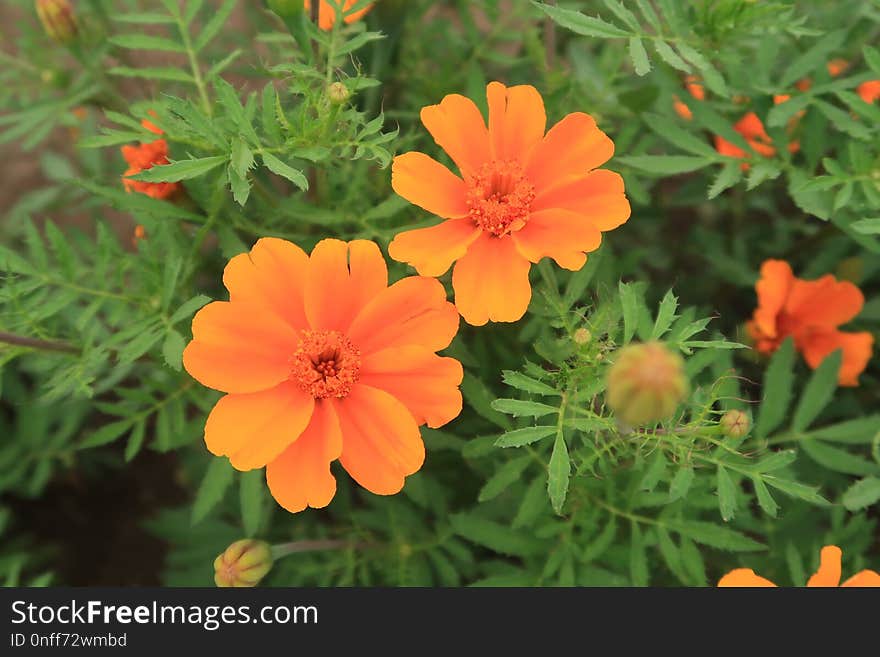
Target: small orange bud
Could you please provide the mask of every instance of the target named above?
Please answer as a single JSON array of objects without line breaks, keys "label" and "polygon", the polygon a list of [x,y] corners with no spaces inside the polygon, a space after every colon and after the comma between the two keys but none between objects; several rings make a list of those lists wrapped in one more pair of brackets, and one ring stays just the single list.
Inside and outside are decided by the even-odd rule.
[{"label": "small orange bud", "polygon": [[251,587],[256,586],[272,567],[273,560],[269,543],[252,539],[243,539],[233,543],[220,555],[214,560],[215,582],[218,587]]},{"label": "small orange bud", "polygon": [[725,436],[733,438],[740,438],[746,435],[750,428],[750,418],[744,411],[733,409],[726,412],[721,418],[720,425]]},{"label": "small orange bud", "polygon": [[573,334],[572,338],[575,343],[581,346],[587,344],[591,341],[592,337],[591,333],[588,329],[584,328],[578,328]]},{"label": "small orange bud", "polygon": [[628,345],[618,352],[608,374],[606,398],[609,406],[622,422],[630,426],[639,426],[658,421],[669,417],[688,392],[688,384],[683,370],[684,363],[682,357],[658,342]]},{"label": "small orange bud", "polygon": [[74,39],[78,32],[78,27],[75,13],[69,0],[35,0],[36,11],[46,33],[52,40],[62,44],[68,43]]},{"label": "small orange bud", "polygon": [[328,86],[327,91],[328,96],[332,103],[337,104],[342,104],[348,100],[351,96],[351,93],[347,87],[341,82],[336,81]]}]

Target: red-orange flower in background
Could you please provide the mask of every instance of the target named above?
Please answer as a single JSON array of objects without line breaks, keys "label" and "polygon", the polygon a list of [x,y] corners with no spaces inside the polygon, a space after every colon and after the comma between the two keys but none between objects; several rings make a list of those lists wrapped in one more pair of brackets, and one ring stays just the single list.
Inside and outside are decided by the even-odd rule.
[{"label": "red-orange flower in background", "polygon": [[[701,101],[705,99],[705,90],[698,77],[693,75],[688,75],[685,79],[685,87],[691,96],[695,99]],[[680,117],[686,120],[692,120],[692,112],[688,105],[681,101],[677,96],[673,96],[673,108]]]},{"label": "red-orange flower in background", "polygon": [[857,88],[858,95],[867,103],[872,104],[880,99],[880,80],[871,80],[860,84]]},{"label": "red-orange flower in background", "polygon": [[400,491],[407,476],[419,470],[426,455],[418,426],[438,427],[457,417],[462,407],[462,367],[457,360],[435,355],[450,344],[459,326],[459,316],[437,279],[410,276],[388,286],[386,262],[374,242],[325,239],[317,244],[310,255],[286,240],[264,237],[249,252],[232,258],[224,270],[223,281],[230,294],[230,302],[212,302],[198,312],[192,322],[193,339],[184,351],[183,363],[189,373],[204,385],[227,393],[210,412],[205,429],[206,446],[214,455],[227,456],[239,471],[265,467],[268,485],[277,502],[291,512],[326,506],[335,494],[336,482],[329,467],[336,458],[357,483],[373,493],[387,495]]},{"label": "red-orange flower in background", "polygon": [[[776,151],[771,138],[767,133],[761,120],[754,112],[747,112],[733,127],[735,131],[742,135],[746,142],[755,152],[764,157],[773,157]],[[739,147],[731,143],[720,136],[716,135],[715,140],[716,150],[722,155],[739,159],[749,159],[752,155]],[[796,152],[799,148],[798,142],[791,142],[788,147],[791,152]],[[747,170],[750,166],[747,162],[743,162],[742,169]]]},{"label": "red-orange flower in background", "polygon": [[[159,199],[167,199],[180,189],[180,184],[165,182],[156,183],[133,180],[127,177],[159,165],[169,164],[167,140],[161,138],[156,140],[136,145],[126,145],[121,147],[121,151],[129,167],[125,172],[122,179],[125,189],[130,192],[135,191]],[[141,123],[146,129],[161,136],[164,132],[151,122],[145,119]]]},{"label": "red-orange flower in background", "polygon": [[761,276],[756,285],[759,304],[747,326],[748,332],[755,341],[757,349],[763,353],[773,353],[787,337],[793,337],[796,348],[801,352],[809,366],[814,369],[832,352],[842,348],[843,356],[838,382],[845,387],[858,385],[858,377],[865,368],[871,357],[873,338],[869,332],[845,332],[838,330],[839,326],[848,322],[859,314],[864,304],[863,293],[850,281],[837,281],[833,275],[826,275],[817,280],[809,281],[796,278],[787,262],[779,260],[766,260],[761,267]]},{"label": "red-orange flower in background", "polygon": [[[842,552],[838,546],[823,546],[820,555],[820,565],[818,570],[807,582],[807,587],[880,587],[880,574],[871,570],[864,570],[859,572],[840,584],[842,569],[841,564]],[[742,568],[731,571],[719,580],[718,587],[777,587],[773,582],[756,574],[752,569]]]},{"label": "red-orange flower in background", "polygon": [[447,95],[439,104],[422,108],[421,120],[439,146],[445,150],[461,172],[461,178],[427,155],[411,151],[393,159],[392,186],[401,197],[446,220],[436,226],[399,233],[390,244],[389,253],[394,259],[411,264],[423,276],[441,276],[456,262],[452,277],[456,305],[464,320],[475,326],[491,321],[515,322],[524,315],[531,297],[529,266],[548,256],[565,268],[576,271],[584,265],[587,253],[599,248],[603,232],[617,228],[629,218],[630,210],[620,174],[597,168],[611,158],[615,145],[588,114],[577,112],[568,115],[545,133],[546,117],[542,97],[534,87],[526,85],[509,87],[494,81],[487,86],[489,112],[488,127],[475,103],[462,95]]},{"label": "red-orange flower in background", "polygon": [[[325,30],[331,30],[337,18],[337,10],[326,0],[320,0],[318,11],[320,29]],[[363,8],[344,16],[344,23],[349,24],[359,19],[368,12],[372,7],[372,3]],[[346,0],[342,8],[342,12],[346,12],[356,4],[358,0]],[[311,7],[311,0],[304,0],[305,11],[309,11]]]}]

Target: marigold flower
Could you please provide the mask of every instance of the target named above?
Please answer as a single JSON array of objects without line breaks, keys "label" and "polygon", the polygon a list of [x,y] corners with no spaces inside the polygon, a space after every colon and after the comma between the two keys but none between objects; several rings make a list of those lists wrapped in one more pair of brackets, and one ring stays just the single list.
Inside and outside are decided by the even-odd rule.
[{"label": "marigold flower", "polygon": [[858,95],[867,103],[872,104],[880,99],[880,80],[871,80],[860,84],[857,88]]},{"label": "marigold flower", "polygon": [[215,582],[218,587],[255,587],[271,569],[273,562],[271,548],[266,542],[250,539],[243,539],[233,543],[220,555],[214,560]]},{"label": "marigold flower", "polygon": [[843,358],[838,382],[843,386],[854,386],[858,384],[858,377],[865,368],[871,356],[873,337],[869,332],[842,332],[837,329],[859,314],[864,304],[864,296],[855,284],[847,281],[837,281],[833,275],[826,275],[817,280],[811,281],[796,278],[787,262],[779,260],[766,260],[761,267],[761,276],[756,285],[758,304],[751,321],[747,323],[747,330],[756,343],[757,350],[768,355],[776,350],[787,337],[793,337],[795,346],[803,355],[809,366],[815,369],[830,353],[842,348]]},{"label": "marigold flower", "polygon": [[[842,552],[839,547],[831,545],[823,547],[820,553],[820,565],[818,570],[807,582],[807,587],[880,587],[880,574],[871,570],[863,570],[851,577],[840,585]],[[718,587],[777,587],[773,582],[756,574],[752,569],[740,568],[727,573],[718,583]]]},{"label": "marigold flower", "polygon": [[41,23],[47,35],[56,42],[63,44],[68,43],[76,37],[79,29],[75,12],[69,0],[36,0],[36,10]]},{"label": "marigold flower", "polygon": [[247,253],[232,258],[222,277],[231,301],[209,303],[192,319],[193,339],[183,353],[184,368],[202,384],[225,392],[206,420],[205,439],[209,452],[227,457],[239,471],[266,467],[268,487],[280,505],[292,512],[327,506],[335,494],[336,482],[329,466],[335,459],[361,486],[378,495],[396,494],[403,486],[405,477],[421,469],[425,454],[418,426],[438,427],[454,419],[462,409],[461,383],[463,372],[460,362],[434,353],[447,347],[458,330],[459,316],[437,279],[410,276],[388,286],[386,262],[374,242],[325,239],[316,245],[310,256],[289,241],[264,237]]},{"label": "marigold flower", "polygon": [[629,426],[639,426],[663,420],[671,415],[687,393],[688,383],[684,373],[684,362],[680,355],[671,351],[659,341],[626,346],[617,353],[615,361],[608,372],[607,391],[607,403],[618,418]]},{"label": "marigold flower", "polygon": [[[747,112],[733,127],[746,141],[753,150],[764,157],[773,157],[776,151],[770,137],[767,133],[761,120],[754,112]],[[716,134],[715,141],[716,150],[722,155],[740,159],[748,159],[751,155],[735,145]],[[749,168],[749,163],[743,163],[742,167],[744,171]]]},{"label": "marigold flower", "polygon": [[[336,20],[337,12],[331,4],[325,0],[320,0],[318,11],[320,29],[325,30],[331,30]],[[344,23],[349,24],[359,19],[372,9],[372,3],[364,8],[344,16]],[[346,0],[341,11],[345,12],[355,5],[358,0]],[[304,0],[304,6],[306,11],[310,11],[311,7],[311,0]]]},{"label": "marigold flower", "polygon": [[[137,145],[126,145],[121,147],[122,154],[129,167],[122,176],[123,185],[128,192],[134,191],[145,194],[153,198],[165,199],[175,194],[180,188],[180,184],[167,182],[155,183],[133,180],[127,177],[159,165],[168,164],[168,145],[166,139],[156,139],[158,140]],[[164,134],[162,130],[145,118],[141,123],[145,129],[160,135]]]},{"label": "marigold flower", "polygon": [[436,226],[398,233],[388,249],[393,259],[411,264],[423,276],[441,276],[456,262],[452,277],[456,304],[465,321],[478,326],[490,321],[514,322],[524,315],[531,297],[529,265],[549,256],[565,269],[578,270],[586,263],[586,253],[599,248],[603,232],[617,228],[629,218],[630,208],[620,174],[598,168],[613,155],[614,145],[587,113],[570,113],[545,134],[546,119],[543,101],[536,88],[526,85],[509,87],[494,81],[487,86],[489,112],[488,127],[474,102],[458,94],[448,95],[439,104],[422,108],[421,120],[436,141],[449,155],[461,172],[461,178],[427,155],[411,151],[393,159],[392,186],[401,197],[446,220]]},{"label": "marigold flower", "polygon": [[[700,82],[698,77],[693,75],[688,75],[685,79],[685,87],[693,98],[701,101],[705,99],[705,91],[703,86]],[[680,117],[686,120],[692,120],[692,110],[676,96],[674,96],[673,108]]]}]

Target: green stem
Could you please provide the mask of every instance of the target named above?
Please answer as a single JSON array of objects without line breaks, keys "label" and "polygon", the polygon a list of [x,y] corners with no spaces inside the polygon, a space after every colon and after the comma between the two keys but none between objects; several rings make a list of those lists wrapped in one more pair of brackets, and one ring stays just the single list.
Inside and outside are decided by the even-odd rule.
[{"label": "green stem", "polygon": [[206,86],[197,60],[195,51],[192,44],[188,28],[185,24],[181,15],[178,11],[176,17],[177,26],[182,38],[184,47],[185,47],[196,87],[197,87],[204,110],[209,117],[212,116],[213,108],[207,93]]}]

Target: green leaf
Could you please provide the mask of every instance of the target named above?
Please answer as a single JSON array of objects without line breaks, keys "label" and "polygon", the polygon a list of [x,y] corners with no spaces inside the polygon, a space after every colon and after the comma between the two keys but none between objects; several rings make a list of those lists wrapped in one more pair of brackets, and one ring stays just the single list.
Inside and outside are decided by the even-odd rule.
[{"label": "green leaf", "polygon": [[793,369],[795,352],[792,338],[787,338],[773,356],[765,374],[763,385],[763,399],[755,428],[755,437],[760,439],[765,437],[782,423],[786,415],[791,398],[794,379]]},{"label": "green leaf", "polygon": [[624,323],[624,336],[623,343],[625,344],[630,342],[636,331],[638,325],[639,307],[639,302],[635,290],[632,285],[621,282],[619,284],[619,294],[622,307]]},{"label": "green leaf", "polygon": [[595,560],[603,554],[614,542],[617,527],[615,515],[610,515],[607,523],[598,536],[589,543],[584,549],[580,557],[580,561],[585,564]]},{"label": "green leaf", "polygon": [[777,516],[778,506],[762,479],[758,476],[753,476],[752,480],[759,505],[768,515],[775,518]]},{"label": "green leaf", "polygon": [[670,289],[663,298],[659,307],[657,317],[651,335],[651,339],[655,340],[661,337],[668,331],[676,317],[675,313],[678,307],[678,299]]},{"label": "green leaf", "polygon": [[230,165],[227,169],[227,178],[232,192],[233,198],[239,205],[244,206],[249,197],[251,185],[247,175],[240,174],[237,170]]},{"label": "green leaf", "polygon": [[185,346],[185,341],[182,335],[177,331],[173,329],[168,332],[164,342],[162,352],[166,364],[176,371],[180,371],[182,367],[182,356]]},{"label": "green leaf", "polygon": [[654,39],[653,44],[659,55],[665,62],[674,68],[685,73],[692,73],[693,67],[684,60],[664,41],[660,39]]},{"label": "green leaf", "polygon": [[128,34],[124,35],[117,35],[111,36],[108,40],[111,44],[128,49],[165,51],[182,53],[186,52],[185,48],[177,42],[163,37],[154,36],[143,34]]},{"label": "green leaf", "polygon": [[604,0],[604,3],[608,8],[612,12],[633,31],[638,32],[641,30],[641,26],[636,16],[628,9],[624,5],[620,0]]},{"label": "green leaf", "polygon": [[124,455],[125,462],[128,463],[138,454],[143,444],[145,436],[146,424],[146,420],[141,420],[135,424],[126,444]]},{"label": "green leaf", "polygon": [[685,466],[678,470],[670,483],[669,492],[669,503],[685,497],[694,479],[694,469],[690,466]]},{"label": "green leaf", "polygon": [[635,72],[639,76],[645,76],[651,69],[651,65],[641,39],[637,37],[630,37],[629,42],[629,51],[633,64]]},{"label": "green leaf", "polygon": [[529,465],[532,461],[531,455],[525,455],[508,461],[501,466],[485,484],[480,491],[478,497],[478,502],[484,502],[495,498],[512,484],[520,479],[523,472]]},{"label": "green leaf", "polygon": [[764,482],[788,495],[820,506],[827,506],[829,502],[818,493],[818,487],[809,486],[793,481],[781,479],[771,475],[763,475]]},{"label": "green leaf", "polygon": [[874,477],[867,477],[852,484],[844,493],[842,497],[842,503],[849,511],[857,511],[868,507],[877,503],[880,499],[880,478]]},{"label": "green leaf", "polygon": [[658,448],[640,483],[639,488],[646,491],[653,491],[663,476],[667,465],[666,460],[661,449]]},{"label": "green leaf", "polygon": [[120,66],[109,68],[108,74],[124,77],[142,78],[154,80],[174,81],[181,82],[194,83],[194,78],[188,73],[182,69],[170,67],[153,67],[135,68]]},{"label": "green leaf", "polygon": [[791,87],[795,82],[804,77],[815,72],[821,67],[825,65],[833,52],[840,48],[846,38],[847,30],[842,29],[828,33],[800,55],[792,60],[779,81],[778,86],[783,89]]},{"label": "green leaf", "polygon": [[496,446],[504,448],[511,447],[519,447],[530,444],[555,433],[558,427],[552,426],[538,426],[536,427],[527,427],[511,431],[504,434],[494,443]]},{"label": "green leaf", "polygon": [[828,445],[818,440],[805,438],[799,441],[800,446],[807,455],[814,461],[827,469],[846,474],[859,475],[870,475],[878,473],[880,467],[864,458],[850,453],[842,449]]},{"label": "green leaf", "polygon": [[234,479],[234,470],[227,459],[213,457],[197,490],[195,501],[192,508],[191,523],[195,524],[201,521],[213,507],[217,505],[223,497],[225,492]]},{"label": "green leaf", "polygon": [[155,166],[128,178],[145,182],[176,182],[191,179],[204,174],[220,166],[226,162],[228,158],[221,156],[213,156],[202,158],[177,161],[167,165]]},{"label": "green leaf", "polygon": [[492,406],[493,395],[482,381],[474,376],[470,372],[466,372],[461,386],[463,397],[475,412],[485,419],[505,430],[511,430],[512,423],[508,416],[495,410]]},{"label": "green leaf", "polygon": [[657,114],[649,114],[645,117],[648,127],[664,140],[681,149],[694,154],[714,159],[717,157],[717,151],[702,138],[682,128],[667,118]]},{"label": "green leaf", "polygon": [[869,235],[880,234],[880,218],[867,218],[865,219],[861,219],[854,222],[850,225],[851,229],[861,234],[865,234]]},{"label": "green leaf", "polygon": [[880,75],[880,52],[876,48],[869,45],[865,45],[862,51],[866,62],[873,71],[879,75]]},{"label": "green leaf", "polygon": [[541,417],[550,414],[557,414],[559,409],[557,407],[537,402],[521,400],[507,399],[498,399],[492,402],[491,407],[495,410],[516,417]]},{"label": "green leaf", "polygon": [[753,471],[761,473],[769,472],[786,467],[794,462],[798,456],[796,450],[784,450],[782,451],[774,452],[763,458],[752,466]]},{"label": "green leaf", "polygon": [[723,165],[708,191],[708,198],[713,199],[727,189],[737,184],[742,178],[742,170],[740,161],[733,161]]},{"label": "green leaf", "polygon": [[570,474],[570,459],[562,431],[559,431],[556,437],[548,468],[548,493],[554,510],[557,514],[561,514],[568,490]]},{"label": "green leaf", "polygon": [[719,549],[731,551],[756,551],[765,549],[765,546],[730,528],[707,522],[694,521],[667,522],[667,528],[677,532],[699,543]]},{"label": "green leaf", "polygon": [[266,497],[265,475],[262,468],[241,473],[240,478],[240,503],[242,522],[245,536],[252,537],[257,534],[262,520]]},{"label": "green leaf", "polygon": [[172,326],[184,319],[190,319],[195,312],[212,300],[209,296],[199,294],[185,302],[174,312],[169,321]]},{"label": "green leaf", "polygon": [[838,349],[831,354],[825,357],[819,366],[812,375],[802,395],[795,412],[792,424],[792,430],[798,433],[805,431],[831,400],[838,384],[838,375],[842,361],[842,350]]},{"label": "green leaf", "polygon": [[636,155],[616,158],[616,161],[628,166],[651,173],[655,173],[664,176],[692,172],[710,165],[719,158],[676,155]]},{"label": "green leaf", "polygon": [[470,514],[460,513],[450,516],[449,520],[454,532],[465,539],[499,553],[515,556],[527,556],[543,550],[542,544],[531,536],[521,534],[502,524]]},{"label": "green leaf", "polygon": [[300,189],[305,192],[309,187],[308,178],[299,170],[289,166],[279,159],[269,153],[263,152],[261,155],[264,165],[272,172],[283,177],[292,182]]},{"label": "green leaf", "polygon": [[726,470],[723,466],[719,465],[717,469],[717,490],[719,501],[719,508],[723,521],[729,521],[734,517],[736,508],[736,494],[734,484]]},{"label": "green leaf", "polygon": [[860,418],[846,421],[815,429],[810,433],[811,437],[827,441],[851,444],[869,444],[880,430],[880,413]]},{"label": "green leaf", "polygon": [[605,21],[597,17],[590,17],[576,11],[557,7],[533,1],[532,4],[544,11],[555,23],[578,34],[585,36],[604,38],[611,38],[628,37],[631,33]]},{"label": "green leaf", "polygon": [[253,153],[241,138],[235,138],[232,142],[232,146],[230,162],[230,166],[233,167],[238,175],[244,177],[247,173],[254,165],[254,158]]},{"label": "green leaf", "polygon": [[236,0],[226,0],[220,8],[214,11],[212,15],[200,33],[194,45],[194,50],[199,51],[207,45],[213,38],[217,36],[222,28],[226,23],[231,13],[235,7]]},{"label": "green leaf", "polygon": [[502,370],[502,376],[504,383],[516,389],[531,393],[549,396],[561,396],[560,391],[542,382],[527,376],[517,371],[507,370]]},{"label": "green leaf", "polygon": [[78,445],[78,449],[86,449],[101,446],[113,442],[129,430],[132,427],[133,419],[126,419],[106,424],[95,431],[87,438]]},{"label": "green leaf", "polygon": [[629,563],[631,580],[634,586],[640,586],[644,587],[649,585],[649,574],[644,539],[637,522],[631,520],[630,555]]}]

